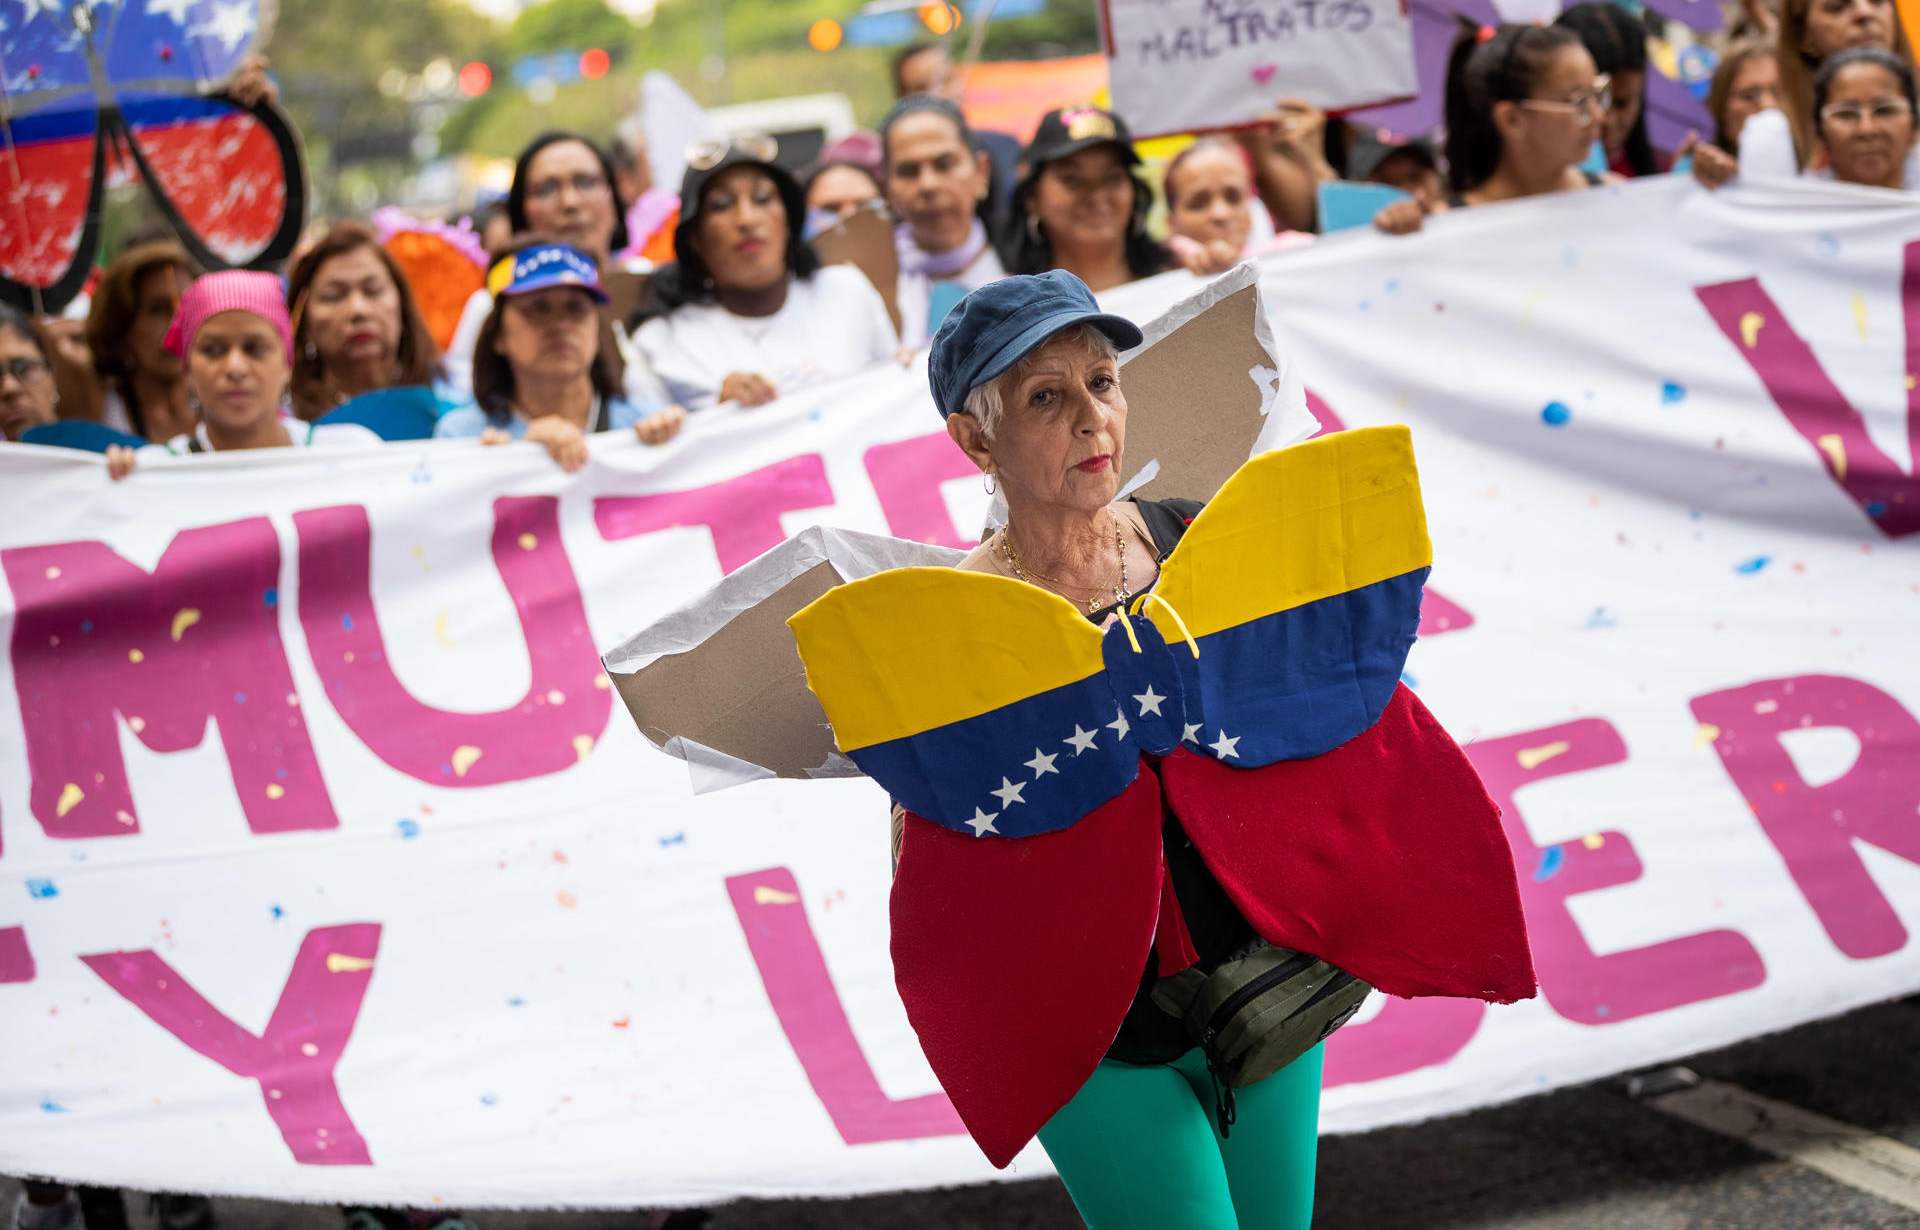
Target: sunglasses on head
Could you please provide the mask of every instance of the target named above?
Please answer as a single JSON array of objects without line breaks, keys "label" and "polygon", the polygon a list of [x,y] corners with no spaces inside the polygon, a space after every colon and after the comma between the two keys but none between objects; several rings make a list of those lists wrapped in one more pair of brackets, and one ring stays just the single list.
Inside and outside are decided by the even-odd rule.
[{"label": "sunglasses on head", "polygon": [[705,138],[690,144],[686,151],[686,162],[691,169],[698,171],[710,170],[721,163],[731,151],[737,151],[745,160],[769,163],[773,163],[779,150],[775,138],[762,133],[744,133],[730,137]]}]

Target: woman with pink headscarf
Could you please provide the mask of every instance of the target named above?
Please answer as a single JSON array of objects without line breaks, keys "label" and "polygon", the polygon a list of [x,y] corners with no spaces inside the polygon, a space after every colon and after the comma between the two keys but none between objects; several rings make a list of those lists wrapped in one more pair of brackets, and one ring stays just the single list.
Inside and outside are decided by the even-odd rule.
[{"label": "woman with pink headscarf", "polygon": [[358,425],[317,426],[294,417],[287,400],[292,367],[291,325],[279,280],[273,274],[236,270],[207,274],[194,281],[181,298],[163,345],[183,360],[189,397],[199,419],[194,430],[140,450],[117,446],[108,451],[109,475],[116,480],[131,472],[139,455],[149,453],[186,454],[267,447],[369,445],[381,442],[375,433]]}]

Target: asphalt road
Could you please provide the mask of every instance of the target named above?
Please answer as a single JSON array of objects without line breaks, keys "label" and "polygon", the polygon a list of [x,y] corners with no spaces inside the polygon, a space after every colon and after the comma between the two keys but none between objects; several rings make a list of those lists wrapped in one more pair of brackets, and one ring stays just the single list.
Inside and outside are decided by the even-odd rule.
[{"label": "asphalt road", "polygon": [[[1710,1230],[1733,1228],[1920,1230],[1920,1213],[1795,1163],[1679,1120],[1630,1097],[1617,1080],[1562,1091],[1462,1116],[1322,1141],[1316,1226],[1326,1230]],[[1920,997],[1912,997],[1682,1061],[1699,1074],[1920,1149]],[[741,1201],[714,1209],[710,1230],[858,1230],[901,1226],[933,1230],[1038,1230],[1079,1225],[1061,1185],[1049,1179],[839,1201]],[[217,1206],[221,1230],[339,1230],[338,1212],[306,1206],[222,1199]],[[472,1217],[481,1230],[644,1230],[650,1220],[639,1213],[487,1213]],[[130,1223],[138,1230],[154,1226],[143,1200],[129,1199]],[[0,1179],[0,1196],[10,1210],[16,1185]]]}]

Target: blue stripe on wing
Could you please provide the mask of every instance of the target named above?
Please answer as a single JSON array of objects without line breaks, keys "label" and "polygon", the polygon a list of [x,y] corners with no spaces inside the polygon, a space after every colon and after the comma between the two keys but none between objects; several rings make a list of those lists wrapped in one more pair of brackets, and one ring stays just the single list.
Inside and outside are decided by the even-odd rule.
[{"label": "blue stripe on wing", "polygon": [[949,725],[852,751],[849,757],[908,810],[951,829],[975,835],[1028,836],[1064,828],[1119,794],[1138,775],[1139,755],[1127,716],[1118,709],[1111,686],[1102,673]]},{"label": "blue stripe on wing", "polygon": [[1252,767],[1322,755],[1362,733],[1376,722],[1397,686],[1419,622],[1420,599],[1429,569],[1425,567],[1199,638],[1198,660],[1179,641],[1170,646],[1182,683],[1186,712],[1182,740],[1200,751],[1235,766]]}]

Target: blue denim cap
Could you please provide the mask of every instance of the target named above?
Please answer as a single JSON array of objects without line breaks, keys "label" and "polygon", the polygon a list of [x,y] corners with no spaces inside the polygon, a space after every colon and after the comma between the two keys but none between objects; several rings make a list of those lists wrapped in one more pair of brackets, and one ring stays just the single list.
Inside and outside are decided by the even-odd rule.
[{"label": "blue denim cap", "polygon": [[943,419],[963,409],[969,391],[1001,374],[1056,333],[1077,324],[1092,324],[1124,351],[1142,343],[1141,329],[1125,318],[1101,312],[1089,288],[1073,274],[1063,269],[1036,275],[1014,275],[992,282],[968,294],[950,311],[932,340],[927,371],[934,401]]}]

